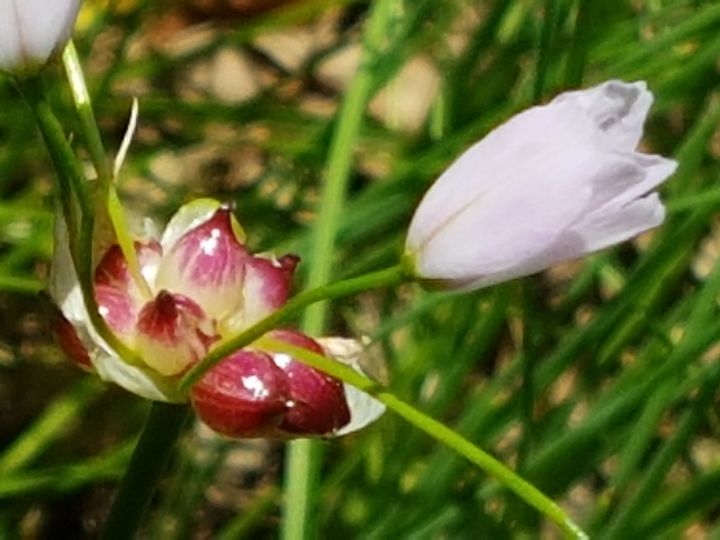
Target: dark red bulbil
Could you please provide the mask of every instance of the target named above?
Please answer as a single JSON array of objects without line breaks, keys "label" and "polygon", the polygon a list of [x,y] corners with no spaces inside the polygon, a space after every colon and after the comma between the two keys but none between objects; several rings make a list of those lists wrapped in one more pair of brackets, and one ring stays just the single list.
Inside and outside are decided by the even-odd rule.
[{"label": "dark red bulbil", "polygon": [[86,371],[93,371],[93,366],[87,350],[77,334],[73,325],[58,311],[53,318],[51,326],[60,347],[73,362],[77,366]]},{"label": "dark red bulbil", "polygon": [[[209,371],[191,392],[193,404],[201,419],[214,430],[232,437],[291,436],[305,435],[310,436],[331,434],[345,425],[351,420],[342,382],[281,354],[271,354],[255,350],[244,350],[238,352]],[[279,330],[272,333],[275,338],[319,354],[324,354],[322,348],[315,341],[300,333],[292,330]]]},{"label": "dark red bulbil", "polygon": [[[287,364],[281,366],[287,377],[289,385],[289,394],[290,404],[284,421],[280,427],[286,432],[296,434],[314,434],[319,435],[333,432],[350,422],[350,412],[348,408],[342,383],[334,378],[297,361],[291,359]],[[274,338],[322,355],[324,352],[318,343],[301,333],[290,330],[278,330],[273,333]]]},{"label": "dark red bulbil", "polygon": [[195,409],[202,420],[215,431],[231,437],[245,437],[262,436],[270,432],[281,423],[286,407],[288,389],[284,373],[277,367],[268,354],[258,351],[240,350],[219,364],[207,373],[192,389],[191,398]]}]

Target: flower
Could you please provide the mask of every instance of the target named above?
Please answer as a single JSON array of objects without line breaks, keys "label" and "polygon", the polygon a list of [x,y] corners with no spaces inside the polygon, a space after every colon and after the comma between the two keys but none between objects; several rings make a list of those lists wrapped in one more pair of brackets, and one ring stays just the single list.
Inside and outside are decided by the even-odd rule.
[{"label": "flower", "polygon": [[80,6],[80,0],[0,0],[0,71],[18,74],[36,70],[43,66],[54,52],[62,48],[70,37]]},{"label": "flower", "polygon": [[444,172],[425,195],[412,220],[406,241],[405,261],[416,277],[445,287],[470,290],[537,272],[556,263],[586,255],[623,241],[660,224],[664,218],[664,208],[654,189],[673,173],[678,163],[672,160],[635,151],[653,98],[643,81],[630,84],[619,81],[609,81],[589,89],[563,93],[546,105],[533,107],[511,118],[469,149]]},{"label": "flower", "polygon": [[[141,276],[135,275],[118,244],[105,250],[94,271],[94,292],[100,314],[114,335],[136,358],[124,359],[101,336],[88,316],[70,253],[64,221],[58,216],[50,292],[63,313],[56,326],[59,343],[79,366],[150,400],[181,401],[188,399],[176,389],[183,374],[210,351],[214,344],[253,325],[286,302],[298,258],[290,254],[279,258],[251,253],[244,244],[244,233],[230,209],[211,199],[200,199],[181,208],[170,221],[159,239],[145,231],[133,243]],[[201,419],[218,432],[232,437],[339,435],[361,428],[381,415],[384,407],[367,395],[284,354],[263,349],[257,342],[216,364],[191,390],[189,397]],[[357,368],[358,349],[350,359],[342,359],[343,351],[332,341],[326,346],[291,328],[273,331],[272,338],[352,364]]]}]

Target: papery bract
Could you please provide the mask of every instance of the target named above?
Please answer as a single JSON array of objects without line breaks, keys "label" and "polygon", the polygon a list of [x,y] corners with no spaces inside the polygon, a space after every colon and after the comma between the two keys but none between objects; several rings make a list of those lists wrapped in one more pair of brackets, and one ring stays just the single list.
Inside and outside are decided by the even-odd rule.
[{"label": "papery bract", "polygon": [[61,49],[70,37],[80,5],[80,0],[0,0],[0,71],[19,74],[31,72],[43,66],[47,61],[52,53]]},{"label": "papery bract", "polygon": [[406,262],[417,277],[441,286],[469,290],[537,272],[553,264],[587,254],[623,241],[660,224],[664,217],[664,207],[653,190],[676,170],[676,161],[635,151],[652,98],[644,82],[629,84],[618,81],[609,81],[589,89],[561,94],[548,104],[529,109],[510,119],[468,150],[442,174],[426,194],[412,219],[406,242]]}]

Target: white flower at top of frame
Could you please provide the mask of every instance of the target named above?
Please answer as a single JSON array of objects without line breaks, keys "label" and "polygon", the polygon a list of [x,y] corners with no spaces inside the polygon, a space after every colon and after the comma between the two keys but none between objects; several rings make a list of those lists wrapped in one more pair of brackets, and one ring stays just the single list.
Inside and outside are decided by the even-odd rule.
[{"label": "white flower at top of frame", "polygon": [[52,53],[64,46],[72,32],[80,5],[80,0],[0,0],[0,70],[12,73],[20,73],[32,71],[41,67],[46,63]]},{"label": "white flower at top of frame", "polygon": [[556,263],[582,256],[624,241],[662,223],[666,211],[654,190],[678,167],[673,160],[636,151],[653,97],[643,82],[609,81],[589,89],[563,93],[546,105],[533,107],[516,115],[470,148],[442,174],[425,195],[412,220],[406,241],[406,258],[417,277],[450,288],[471,290],[540,271]]}]

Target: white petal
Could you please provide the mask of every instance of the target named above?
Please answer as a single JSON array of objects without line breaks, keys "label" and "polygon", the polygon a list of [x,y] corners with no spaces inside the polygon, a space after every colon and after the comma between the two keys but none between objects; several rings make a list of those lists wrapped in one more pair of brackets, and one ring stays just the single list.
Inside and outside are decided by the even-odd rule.
[{"label": "white petal", "polygon": [[621,81],[611,80],[591,88],[587,89],[564,93],[556,97],[551,104],[572,102],[586,113],[607,136],[607,139],[615,149],[628,151],[635,149],[641,137],[645,119],[653,100],[652,94],[647,90],[646,83],[642,81],[628,84]]},{"label": "white petal", "polygon": [[0,70],[5,71],[9,71],[16,67],[18,63],[22,62],[23,56],[20,48],[19,27],[17,8],[14,1],[9,1],[5,0],[0,2]]},{"label": "white petal", "polygon": [[[333,434],[339,436],[345,435],[361,429],[378,419],[386,410],[385,405],[366,393],[349,384],[344,384],[344,388],[346,399],[351,416],[350,422]],[[346,365],[350,366],[358,372],[364,374],[361,365],[361,358],[364,348],[358,340],[338,337],[326,337],[317,340],[329,355]]]},{"label": "white petal", "polygon": [[21,70],[42,65],[55,50],[64,45],[72,30],[80,4],[80,0],[0,0],[0,70],[7,71]]},{"label": "white petal", "polygon": [[659,156],[636,153],[626,155],[616,155],[607,160],[601,178],[596,182],[595,189],[589,208],[590,213],[604,213],[610,208],[621,208],[629,202],[647,194],[658,186],[674,173],[678,165],[676,161]]},{"label": "white petal", "polygon": [[433,279],[461,279],[481,275],[488,276],[488,284],[535,270],[535,265],[524,266],[537,253],[544,249],[584,211],[593,192],[592,182],[603,166],[603,153],[596,143],[596,129],[583,113],[570,103],[550,107],[536,107],[518,115],[470,149],[442,175],[423,200],[410,226],[407,248],[417,256],[418,272],[422,277]]},{"label": "white petal", "polygon": [[[605,234],[612,215],[626,216],[634,201],[654,189],[674,171],[677,164],[665,158],[634,152],[653,98],[643,82],[628,84],[618,81],[610,81],[590,89],[562,94],[547,105],[530,109],[515,116],[468,150],[439,178],[424,197],[411,222],[406,243],[406,254],[419,277],[451,287],[468,289],[485,286],[539,271],[552,264],[593,251],[596,245],[607,245],[606,238],[615,237],[625,239],[656,224],[658,212],[645,226],[630,219],[635,234]],[[594,230],[601,236],[597,240],[588,237]]]},{"label": "white petal", "polygon": [[635,200],[623,207],[609,210],[604,213],[597,213],[586,218],[575,225],[570,233],[578,236],[581,240],[584,252],[588,253],[600,250],[633,237],[643,232],[658,226],[663,222],[665,215],[665,210],[657,194],[654,193],[643,198]]},{"label": "white petal", "polygon": [[350,422],[337,431],[334,435],[339,436],[345,435],[359,430],[376,421],[379,417],[383,415],[386,409],[385,405],[374,398],[351,385],[344,384],[344,388],[346,400],[351,416]]}]

